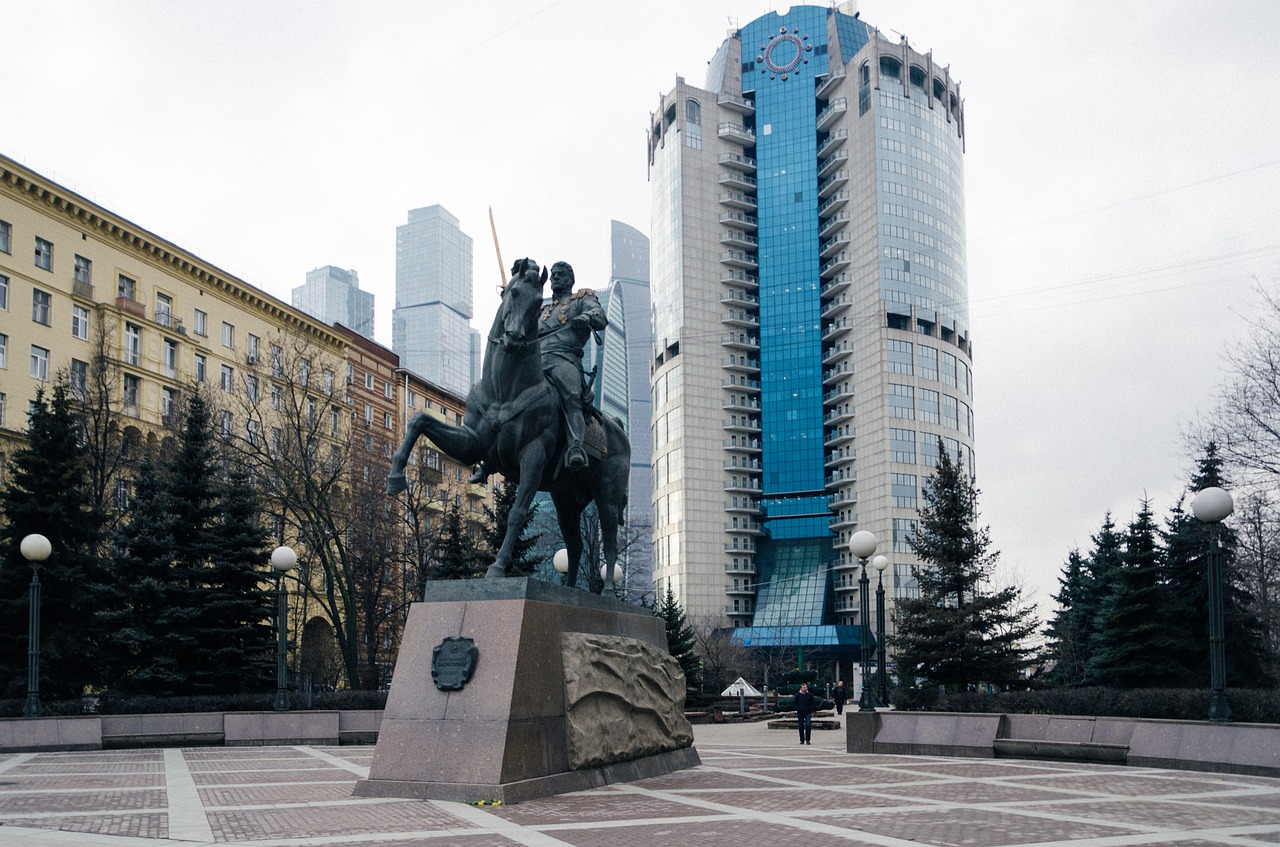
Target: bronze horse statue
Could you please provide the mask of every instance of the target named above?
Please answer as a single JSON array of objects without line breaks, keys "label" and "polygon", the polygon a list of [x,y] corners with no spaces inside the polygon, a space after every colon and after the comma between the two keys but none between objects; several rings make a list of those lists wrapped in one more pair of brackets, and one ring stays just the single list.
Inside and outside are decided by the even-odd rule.
[{"label": "bronze horse statue", "polygon": [[558,393],[543,375],[539,344],[540,315],[547,270],[540,272],[537,263],[527,258],[516,262],[490,331],[481,379],[469,392],[463,425],[455,427],[422,411],[412,417],[386,480],[389,495],[406,490],[405,467],[417,439],[424,435],[448,455],[467,466],[482,462],[517,485],[517,495],[509,515],[503,543],[485,578],[503,578],[536,491],[550,492],[569,559],[566,585],[575,586],[582,549],[580,517],[588,503],[596,502],[606,566],[603,591],[613,591],[618,548],[617,534],[626,504],[630,464],[630,446],[621,422],[602,415],[606,457],[590,457],[587,467],[575,470],[565,467],[566,429]]}]

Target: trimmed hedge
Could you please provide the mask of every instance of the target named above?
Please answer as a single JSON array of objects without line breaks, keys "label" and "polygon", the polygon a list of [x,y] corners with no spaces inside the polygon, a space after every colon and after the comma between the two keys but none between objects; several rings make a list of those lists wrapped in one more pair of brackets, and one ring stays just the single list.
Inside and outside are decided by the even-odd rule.
[{"label": "trimmed hedge", "polygon": [[[926,711],[1065,715],[1190,720],[1207,720],[1210,692],[1205,689],[1155,689],[1055,688],[987,693],[983,691],[946,692],[938,689],[916,689],[896,688],[891,699],[896,708],[906,711]],[[1280,689],[1241,689],[1227,689],[1233,721],[1245,723],[1280,723]]]},{"label": "trimmed hedge", "polygon": [[[274,708],[275,692],[252,694],[202,695],[167,697],[119,697],[108,693],[72,700],[41,702],[41,716],[56,717],[90,714],[139,714],[270,711]],[[290,710],[379,710],[385,708],[387,690],[344,690],[319,691],[312,693],[309,704],[306,692],[289,691]],[[25,701],[21,699],[0,700],[0,717],[21,717]]]}]

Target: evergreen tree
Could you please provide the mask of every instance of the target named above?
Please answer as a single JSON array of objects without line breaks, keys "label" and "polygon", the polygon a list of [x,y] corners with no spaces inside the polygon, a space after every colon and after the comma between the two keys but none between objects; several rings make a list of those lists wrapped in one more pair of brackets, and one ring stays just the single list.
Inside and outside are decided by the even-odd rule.
[{"label": "evergreen tree", "polygon": [[665,595],[655,611],[657,616],[663,619],[666,631],[669,653],[676,659],[685,675],[686,687],[686,694],[697,691],[700,683],[701,660],[694,650],[695,642],[695,634],[687,622],[685,614],[669,585]]},{"label": "evergreen tree", "polygon": [[460,504],[447,501],[441,520],[440,535],[434,554],[436,564],[433,579],[468,579],[482,577],[489,564],[487,557],[481,551],[474,533],[466,524]]},{"label": "evergreen tree", "polygon": [[1005,688],[1018,685],[1034,657],[1025,642],[1039,628],[1030,606],[1019,606],[1020,594],[1014,586],[993,590],[990,585],[999,553],[990,550],[989,529],[976,527],[978,491],[960,461],[954,461],[939,440],[939,461],[935,475],[926,483],[918,530],[910,546],[924,565],[914,571],[920,586],[920,597],[898,602],[898,633],[893,639],[901,672],[908,681],[919,680],[930,686],[950,686],[962,690],[982,684]]},{"label": "evergreen tree", "polygon": [[1113,571],[1110,589],[1100,608],[1095,652],[1090,661],[1089,678],[1095,684],[1121,688],[1174,687],[1186,685],[1189,674],[1178,658],[1185,654],[1184,637],[1177,627],[1167,587],[1161,581],[1163,552],[1156,543],[1157,532],[1148,501],[1143,501],[1141,509],[1126,531],[1120,566]]},{"label": "evergreen tree", "polygon": [[[485,521],[484,540],[488,555],[492,559],[503,543],[511,510],[516,498],[518,485],[505,481],[495,487],[493,507],[484,506]],[[535,574],[541,561],[536,550],[541,538],[541,533],[525,535],[537,512],[537,500],[535,499],[520,530],[520,535],[515,545],[507,573],[509,577],[531,576]]]},{"label": "evergreen tree", "polygon": [[[1208,551],[1216,532],[1222,570],[1223,588],[1224,642],[1227,678],[1248,686],[1269,686],[1275,683],[1269,672],[1264,627],[1254,611],[1255,600],[1237,562],[1238,541],[1235,531],[1224,523],[1214,526],[1203,523],[1187,512],[1180,501],[1171,511],[1165,528],[1166,578],[1175,612],[1174,619],[1183,631],[1181,660],[1191,673],[1185,685],[1204,687],[1209,679]],[[1209,487],[1228,487],[1215,443],[1207,443],[1189,483],[1189,492],[1197,492]]]},{"label": "evergreen tree", "polygon": [[128,523],[117,524],[109,556],[109,565],[104,584],[99,587],[100,606],[95,616],[103,631],[103,670],[107,686],[116,693],[165,696],[182,689],[185,677],[172,652],[173,634],[163,624],[173,600],[173,512],[171,495],[155,463],[145,458],[139,468]]},{"label": "evergreen tree", "polygon": [[1106,684],[1100,679],[1097,663],[1094,658],[1103,647],[1104,637],[1101,627],[1102,609],[1114,589],[1123,560],[1123,535],[1118,531],[1111,513],[1107,512],[1097,533],[1092,536],[1093,552],[1089,559],[1090,578],[1076,598],[1080,611],[1080,619],[1088,624],[1088,648],[1085,671],[1085,684],[1090,685]]},{"label": "evergreen tree", "polygon": [[0,494],[0,552],[0,688],[7,696],[20,697],[26,692],[28,605],[31,568],[18,549],[27,534],[40,533],[50,540],[53,554],[38,567],[41,590],[40,687],[42,698],[78,697],[86,687],[101,682],[100,639],[93,612],[100,604],[92,587],[101,583],[102,516],[93,504],[82,428],[72,408],[65,383],[58,382],[49,397],[40,388],[30,414],[26,444],[13,453],[8,484]]},{"label": "evergreen tree", "polygon": [[221,488],[216,522],[208,528],[216,536],[211,560],[202,574],[202,601],[195,622],[195,633],[202,660],[201,670],[195,681],[206,690],[231,693],[269,690],[274,679],[273,606],[271,594],[266,590],[264,565],[269,557],[267,532],[261,519],[261,503],[244,469],[233,468]]},{"label": "evergreen tree", "polygon": [[1053,598],[1059,606],[1046,630],[1050,643],[1048,655],[1053,664],[1049,677],[1054,684],[1066,686],[1084,685],[1090,649],[1091,621],[1087,604],[1081,602],[1091,591],[1089,565],[1078,549],[1072,549],[1059,579],[1060,591]]}]

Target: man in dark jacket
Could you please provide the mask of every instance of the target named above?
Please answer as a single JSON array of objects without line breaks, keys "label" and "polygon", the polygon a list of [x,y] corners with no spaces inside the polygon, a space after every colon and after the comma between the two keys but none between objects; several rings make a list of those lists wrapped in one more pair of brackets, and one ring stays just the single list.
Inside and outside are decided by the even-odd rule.
[{"label": "man in dark jacket", "polygon": [[794,706],[796,711],[801,745],[810,744],[812,720],[812,715],[816,708],[814,695],[809,691],[808,683],[802,683],[799,691],[794,697]]},{"label": "man in dark jacket", "polygon": [[832,692],[832,696],[837,714],[842,716],[844,706],[847,700],[847,692],[842,680],[838,680],[836,686]]}]

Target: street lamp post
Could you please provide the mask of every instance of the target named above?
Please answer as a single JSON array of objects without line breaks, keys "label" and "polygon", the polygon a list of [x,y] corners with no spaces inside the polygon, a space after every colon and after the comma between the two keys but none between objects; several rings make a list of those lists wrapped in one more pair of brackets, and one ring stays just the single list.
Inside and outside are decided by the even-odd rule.
[{"label": "street lamp post", "polygon": [[1231,720],[1231,712],[1226,693],[1225,662],[1222,558],[1219,541],[1221,523],[1233,512],[1234,504],[1230,494],[1219,487],[1209,487],[1197,493],[1192,502],[1192,512],[1199,521],[1212,525],[1207,564],[1211,689],[1208,719],[1214,722],[1227,722]]},{"label": "street lamp post", "polygon": [[885,632],[886,620],[885,593],[883,582],[883,574],[889,563],[888,557],[878,554],[872,561],[872,565],[878,572],[878,581],[876,593],[877,659],[877,694],[880,705],[884,706],[888,704]]},{"label": "street lamp post", "polygon": [[860,590],[859,594],[860,602],[861,694],[859,700],[859,711],[875,711],[876,699],[870,677],[871,648],[870,643],[870,629],[869,578],[867,572],[868,559],[874,554],[878,543],[875,534],[862,529],[854,534],[850,540],[850,550],[861,562]]},{"label": "street lamp post", "polygon": [[287,655],[287,594],[284,584],[284,575],[297,565],[297,555],[289,546],[280,546],[274,549],[269,560],[276,575],[278,647],[277,664],[277,691],[274,707],[276,711],[288,710],[286,653]]},{"label": "street lamp post", "polygon": [[20,552],[30,565],[33,572],[29,590],[29,613],[28,692],[23,713],[24,717],[39,717],[41,709],[39,695],[40,624],[41,592],[38,574],[39,564],[48,558],[52,550],[51,543],[45,536],[38,534],[31,534],[24,537],[20,543]]}]

